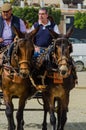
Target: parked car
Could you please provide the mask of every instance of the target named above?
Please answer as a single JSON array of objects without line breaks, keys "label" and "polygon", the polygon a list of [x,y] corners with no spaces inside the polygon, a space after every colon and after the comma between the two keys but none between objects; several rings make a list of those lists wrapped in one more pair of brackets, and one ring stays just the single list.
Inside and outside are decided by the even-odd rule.
[{"label": "parked car", "polygon": [[72,56],[75,62],[76,70],[78,72],[83,71],[86,67],[86,56]]},{"label": "parked car", "polygon": [[79,40],[83,42],[81,43],[86,43],[86,39],[81,39]]},{"label": "parked car", "polygon": [[76,68],[77,71],[81,71],[85,69],[83,68],[86,68],[86,39],[80,39],[80,40],[76,38],[69,38],[69,40],[72,44],[73,48],[73,53],[72,51],[71,55],[73,58],[75,62]]},{"label": "parked car", "polygon": [[69,38],[69,41],[74,44],[78,43],[82,43],[83,41],[76,38]]}]

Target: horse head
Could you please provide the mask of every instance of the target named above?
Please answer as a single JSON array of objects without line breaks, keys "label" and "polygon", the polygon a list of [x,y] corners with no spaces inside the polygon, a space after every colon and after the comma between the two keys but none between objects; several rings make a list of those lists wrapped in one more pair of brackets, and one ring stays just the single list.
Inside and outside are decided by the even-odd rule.
[{"label": "horse head", "polygon": [[13,29],[15,33],[17,36],[16,43],[15,41],[14,46],[11,58],[11,64],[14,68],[18,68],[18,71],[19,75],[23,77],[24,78],[26,78],[30,73],[31,61],[34,51],[34,45],[33,41],[34,37],[38,30],[39,29],[36,29],[29,33],[21,33],[18,29],[17,30],[14,26]]},{"label": "horse head", "polygon": [[71,27],[67,32],[65,35],[61,34],[56,34],[56,33],[52,31],[51,33],[53,38],[54,38],[53,45],[54,43],[54,58],[58,68],[58,70],[62,77],[65,78],[69,75],[71,71],[70,58],[70,54],[72,51],[72,46],[68,39],[72,33],[73,29],[73,27]]}]

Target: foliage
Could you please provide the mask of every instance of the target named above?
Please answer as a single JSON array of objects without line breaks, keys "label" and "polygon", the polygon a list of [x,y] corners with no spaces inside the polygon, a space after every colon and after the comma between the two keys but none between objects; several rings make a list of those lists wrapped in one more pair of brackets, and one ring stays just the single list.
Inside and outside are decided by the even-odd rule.
[{"label": "foliage", "polygon": [[[31,25],[38,20],[38,12],[39,8],[31,7],[26,6],[23,8],[17,6],[16,8],[16,5],[13,9],[13,14],[24,20],[27,20],[30,24]],[[53,9],[55,8],[51,9],[50,7],[47,7],[49,14],[50,15],[54,18],[55,21],[58,25],[60,23],[61,15],[61,11],[59,10]]]},{"label": "foliage", "polygon": [[86,12],[80,13],[82,12],[77,12],[76,14],[75,12],[74,19],[74,24],[76,28],[80,28],[81,29],[86,28]]},{"label": "foliage", "polygon": [[57,24],[57,25],[60,24],[61,16],[61,11],[54,8],[52,9],[49,7],[48,6],[48,11],[50,16],[52,16],[55,21]]},{"label": "foliage", "polygon": [[26,20],[33,24],[35,22],[33,21],[37,19],[37,11],[38,13],[37,9],[36,9],[32,7],[33,8],[23,7],[25,8],[18,7],[14,7],[13,10],[13,14],[24,20]]}]

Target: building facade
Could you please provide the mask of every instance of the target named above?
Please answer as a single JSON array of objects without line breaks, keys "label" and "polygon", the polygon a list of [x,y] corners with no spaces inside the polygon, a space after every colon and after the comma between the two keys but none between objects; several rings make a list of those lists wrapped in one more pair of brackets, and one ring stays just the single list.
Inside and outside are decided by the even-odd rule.
[{"label": "building facade", "polygon": [[[86,5],[86,0],[24,0],[27,1],[29,3],[39,3],[37,4],[44,3],[46,5],[47,4],[48,5],[52,4],[50,5],[55,5],[53,4],[57,5],[61,5],[65,6],[65,5],[73,3],[71,4],[78,4],[79,3],[80,4],[81,3],[85,5]],[[68,3],[68,1],[69,1],[69,2]]]}]

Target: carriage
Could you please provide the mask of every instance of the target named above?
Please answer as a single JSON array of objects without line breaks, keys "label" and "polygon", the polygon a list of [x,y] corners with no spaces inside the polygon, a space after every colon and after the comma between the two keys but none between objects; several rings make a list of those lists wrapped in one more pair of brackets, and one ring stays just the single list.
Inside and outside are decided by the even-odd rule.
[{"label": "carriage", "polygon": [[[15,29],[14,27],[14,31],[18,31],[17,32],[19,38],[16,43],[14,47],[10,61],[10,66],[8,66],[8,62],[7,61],[7,65],[4,65],[2,71],[2,92],[0,92],[0,97],[3,97],[6,107],[6,109],[5,109],[8,122],[8,130],[15,130],[15,125],[13,115],[14,107],[12,102],[12,98],[17,97],[19,98],[19,106],[17,112],[16,119],[17,117],[17,130],[22,130],[24,129],[24,125],[23,112],[25,106],[25,102],[27,99],[31,99],[31,97],[38,98],[38,97],[43,99],[43,103],[44,103],[43,107],[44,113],[44,117],[42,126],[42,130],[47,130],[47,112],[51,113],[50,114],[50,120],[52,127],[53,125],[53,130],[64,130],[64,126],[66,122],[67,118],[68,107],[69,101],[70,90],[74,88],[75,86],[75,81],[73,73],[73,67],[72,62],[70,56],[70,54],[72,50],[71,45],[68,39],[70,36],[72,32],[72,28],[69,29],[66,35],[57,34],[51,30],[49,30],[54,40],[53,42],[38,59],[38,61],[36,62],[32,62],[32,58],[34,50],[34,46],[33,39],[38,30],[38,28],[33,31],[29,34],[23,34]],[[43,60],[44,58],[42,66],[32,67],[37,65],[35,64],[37,63],[39,66],[38,62]],[[56,125],[56,121],[58,118],[58,125]],[[57,102],[57,107],[55,107],[55,102]],[[57,113],[57,117],[55,117],[55,112]],[[48,58],[46,58],[46,54],[48,54]]]}]

